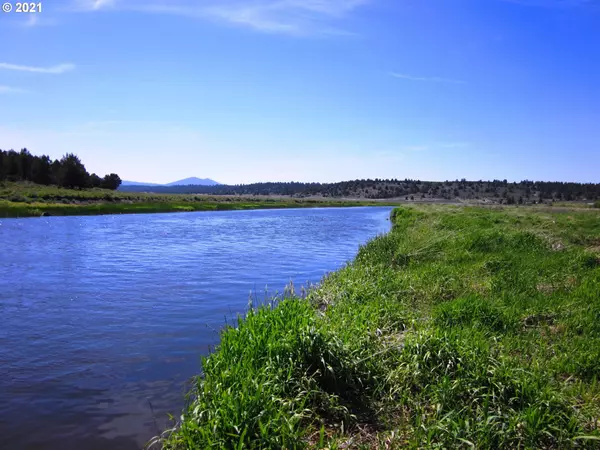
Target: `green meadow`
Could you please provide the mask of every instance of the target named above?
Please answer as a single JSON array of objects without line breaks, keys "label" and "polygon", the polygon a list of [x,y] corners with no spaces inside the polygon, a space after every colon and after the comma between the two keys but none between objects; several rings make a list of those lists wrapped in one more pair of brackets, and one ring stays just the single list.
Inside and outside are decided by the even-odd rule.
[{"label": "green meadow", "polygon": [[392,212],[393,229],[362,247],[355,260],[307,292],[295,293],[292,286],[284,296],[253,308],[222,331],[220,344],[203,362],[203,373],[197,377],[183,415],[174,419],[174,427],[150,443],[163,449],[247,448],[325,449],[424,448],[534,449],[600,448],[600,212],[592,209],[555,212],[530,208],[479,208],[428,205],[398,208]]}]

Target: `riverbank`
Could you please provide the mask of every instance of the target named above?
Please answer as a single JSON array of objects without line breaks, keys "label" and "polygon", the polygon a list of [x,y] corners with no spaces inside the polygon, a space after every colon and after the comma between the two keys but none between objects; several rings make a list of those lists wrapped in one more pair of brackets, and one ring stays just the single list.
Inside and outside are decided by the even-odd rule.
[{"label": "riverbank", "polygon": [[223,196],[129,193],[98,189],[77,190],[23,183],[8,183],[0,187],[0,218],[79,215],[125,214],[235,210],[288,208],[380,206],[398,203],[376,201],[324,199],[299,199],[279,197],[251,196]]},{"label": "riverbank", "polygon": [[84,204],[41,203],[37,202],[25,203],[8,202],[0,200],[0,218],[38,217],[43,216],[103,215],[112,214],[132,214],[155,213],[238,210],[265,209],[335,207],[384,206],[378,203],[355,201],[280,201],[276,200],[240,201],[198,201],[182,203],[178,202],[146,202],[124,203],[107,203],[103,202]]},{"label": "riverbank", "polygon": [[394,210],[392,231],[362,247],[353,263],[329,276],[305,297],[292,294],[266,307],[254,308],[234,326],[224,329],[218,349],[203,361],[203,376],[197,380],[194,398],[179,424],[156,443],[166,449],[203,448],[434,448],[596,448],[600,439],[600,296],[600,213],[593,211],[552,212],[520,208],[491,209],[429,205]]},{"label": "riverbank", "polygon": [[[480,200],[413,199],[409,200],[402,198],[379,199],[335,198],[318,196],[297,198],[292,196],[278,195],[217,195],[195,194],[158,194],[125,192],[102,189],[69,189],[22,182],[20,183],[0,183],[0,218],[83,215],[129,214],[237,210],[328,207],[389,206],[396,206],[410,204],[423,204],[474,205],[497,207],[501,205]],[[570,202],[564,202],[553,205],[528,205],[522,207],[537,209],[588,209],[594,207],[594,203]],[[600,203],[596,203],[595,207],[600,209]]]}]

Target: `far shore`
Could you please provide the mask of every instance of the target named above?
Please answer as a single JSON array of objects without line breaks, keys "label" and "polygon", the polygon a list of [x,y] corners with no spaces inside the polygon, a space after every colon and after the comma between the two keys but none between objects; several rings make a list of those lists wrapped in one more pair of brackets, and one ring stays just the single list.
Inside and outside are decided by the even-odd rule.
[{"label": "far shore", "polygon": [[88,215],[162,213],[207,211],[247,210],[264,209],[307,208],[337,207],[392,206],[394,204],[370,201],[324,201],[306,200],[302,201],[296,200],[258,200],[246,199],[235,201],[224,199],[220,201],[174,202],[155,203],[151,202],[119,202],[115,203],[111,202],[78,203],[72,204],[50,203],[23,203],[4,201],[0,200],[0,218]]},{"label": "far shore", "polygon": [[[315,196],[253,195],[172,194],[132,193],[99,189],[69,189],[25,183],[6,183],[0,186],[0,218],[89,215],[160,213],[208,211],[333,207],[394,206],[410,204],[435,204],[503,207],[498,203],[489,199],[471,200],[432,198],[412,198],[408,200],[404,197],[381,199]],[[562,209],[579,209],[590,208],[585,202],[561,202],[561,203],[538,205],[524,205],[522,207]]]}]

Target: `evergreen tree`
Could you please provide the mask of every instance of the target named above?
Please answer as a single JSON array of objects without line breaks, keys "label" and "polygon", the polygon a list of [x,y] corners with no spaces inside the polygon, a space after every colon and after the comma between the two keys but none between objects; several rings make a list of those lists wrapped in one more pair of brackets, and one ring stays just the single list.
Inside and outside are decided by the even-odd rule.
[{"label": "evergreen tree", "polygon": [[119,187],[121,183],[121,179],[120,178],[117,174],[112,173],[110,174],[105,176],[102,182],[100,187],[107,189],[115,190]]},{"label": "evergreen tree", "polygon": [[63,187],[72,188],[84,188],[87,184],[87,180],[89,176],[84,166],[76,155],[68,152],[60,161],[60,167],[58,179],[58,184]]},{"label": "evergreen tree", "polygon": [[32,164],[31,171],[31,180],[35,183],[39,184],[48,185],[52,183],[53,181],[51,165],[51,161],[49,157],[44,155],[40,157],[34,157]]},{"label": "evergreen tree", "polygon": [[98,174],[92,173],[89,178],[88,181],[88,186],[92,188],[100,188],[104,180],[97,175]]}]

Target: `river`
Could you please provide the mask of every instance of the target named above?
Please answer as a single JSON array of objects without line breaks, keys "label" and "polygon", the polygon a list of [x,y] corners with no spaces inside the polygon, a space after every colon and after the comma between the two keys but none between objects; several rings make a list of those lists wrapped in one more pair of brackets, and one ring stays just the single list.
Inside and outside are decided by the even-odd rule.
[{"label": "river", "polygon": [[200,358],[218,343],[218,330],[247,308],[250,292],[256,302],[282,291],[292,279],[296,286],[318,282],[326,273],[337,269],[354,257],[360,245],[390,228],[388,207],[367,207],[207,212],[163,214],[0,219],[0,432],[3,450],[44,449],[57,450],[138,449],[168,424],[167,412],[179,417],[190,378],[200,372]]}]

